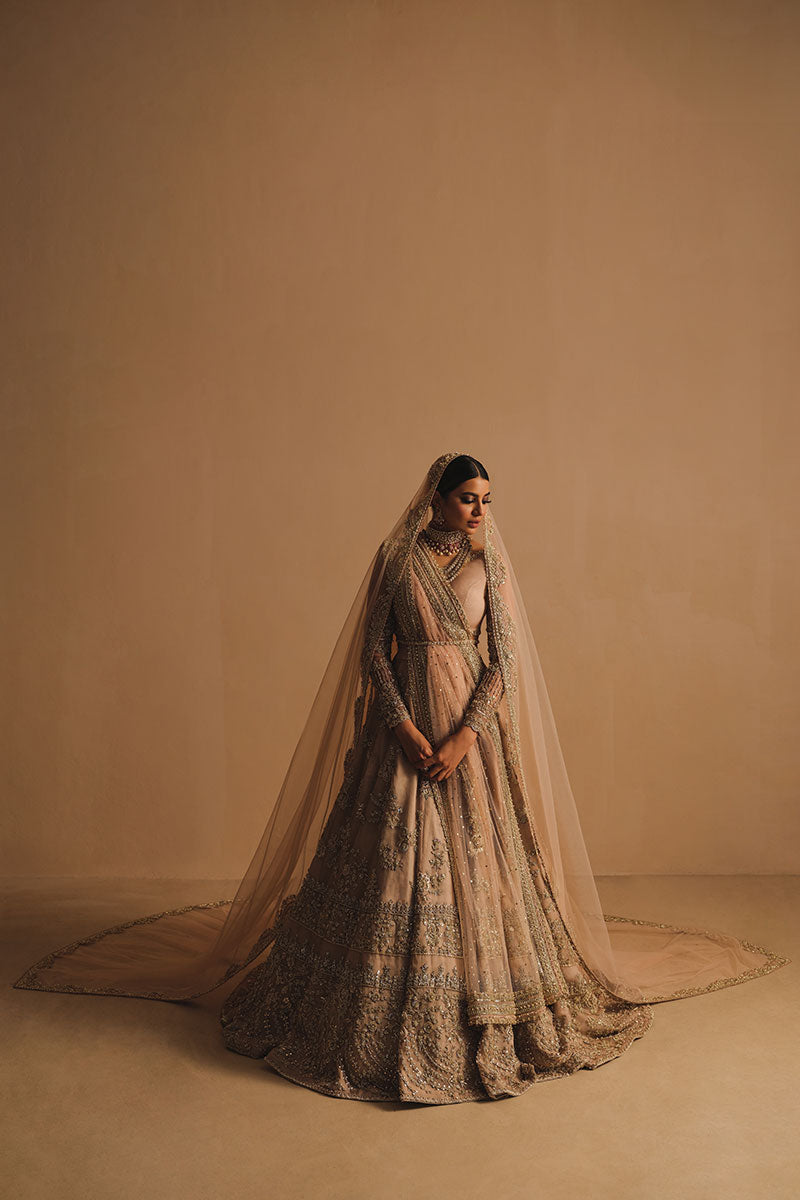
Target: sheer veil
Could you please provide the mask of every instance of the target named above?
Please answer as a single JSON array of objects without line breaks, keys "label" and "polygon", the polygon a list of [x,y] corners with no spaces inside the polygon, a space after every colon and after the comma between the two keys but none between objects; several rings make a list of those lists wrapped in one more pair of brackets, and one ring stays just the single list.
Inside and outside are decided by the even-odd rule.
[{"label": "sheer veil", "polygon": [[[291,906],[313,856],[328,814],[343,782],[350,750],[358,741],[372,697],[370,665],[399,582],[406,569],[418,535],[431,516],[432,497],[444,469],[458,452],[437,457],[370,561],[331,656],[262,837],[233,897],[144,916],[100,931],[49,954],[29,968],[13,986],[37,990],[186,1001],[212,991],[269,952],[284,906]],[[591,972],[615,995],[635,1003],[670,1000],[738,983],[776,969],[788,960],[726,934],[603,914],[524,602],[497,520],[487,511],[483,530],[488,602],[501,632],[498,648],[505,689],[499,713],[507,768],[523,819],[529,826],[545,878],[573,943]]]}]

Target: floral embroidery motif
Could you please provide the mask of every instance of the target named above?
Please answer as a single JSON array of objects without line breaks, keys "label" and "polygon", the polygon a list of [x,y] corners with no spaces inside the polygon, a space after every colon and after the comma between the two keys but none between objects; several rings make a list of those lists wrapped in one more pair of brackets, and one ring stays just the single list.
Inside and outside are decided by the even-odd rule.
[{"label": "floral embroidery motif", "polygon": [[418,884],[423,895],[432,893],[437,895],[441,893],[443,882],[445,878],[445,872],[444,868],[447,857],[444,843],[439,837],[434,837],[431,845],[430,858],[430,872],[420,872],[417,877]]}]

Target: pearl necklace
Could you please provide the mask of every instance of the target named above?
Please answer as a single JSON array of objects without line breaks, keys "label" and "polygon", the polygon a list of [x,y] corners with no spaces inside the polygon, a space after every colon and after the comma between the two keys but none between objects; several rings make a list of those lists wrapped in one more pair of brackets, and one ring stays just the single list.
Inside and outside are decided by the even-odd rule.
[{"label": "pearl necklace", "polygon": [[440,555],[451,555],[463,547],[472,546],[467,531],[461,529],[439,528],[430,524],[420,532],[420,536],[424,539],[434,552]]}]

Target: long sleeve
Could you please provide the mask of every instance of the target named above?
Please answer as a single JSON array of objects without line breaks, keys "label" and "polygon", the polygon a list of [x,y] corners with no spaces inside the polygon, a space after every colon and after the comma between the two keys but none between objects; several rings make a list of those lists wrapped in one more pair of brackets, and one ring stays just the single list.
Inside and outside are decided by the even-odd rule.
[{"label": "long sleeve", "polygon": [[491,611],[487,607],[487,638],[489,658],[489,664],[485,666],[465,713],[463,724],[468,725],[477,732],[481,732],[488,724],[503,695],[504,687]]},{"label": "long sleeve", "polygon": [[374,653],[370,673],[375,689],[380,711],[390,730],[411,716],[409,712],[400,689],[396,673],[391,662],[391,650],[394,627],[391,611],[381,639]]}]

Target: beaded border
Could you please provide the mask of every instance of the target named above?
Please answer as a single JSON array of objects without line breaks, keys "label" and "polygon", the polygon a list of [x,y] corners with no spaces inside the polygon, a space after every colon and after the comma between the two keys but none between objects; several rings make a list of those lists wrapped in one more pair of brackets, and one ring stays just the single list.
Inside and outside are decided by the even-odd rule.
[{"label": "beaded border", "polygon": [[[716,980],[710,984],[701,987],[681,989],[675,992],[641,1000],[636,1003],[654,1004],[712,992],[736,985],[767,974],[791,962],[790,958],[775,954],[763,947],[745,940],[735,939],[747,952],[764,955],[768,961],[759,967],[752,968],[734,977]],[[618,922],[635,925],[664,929],[671,932],[701,935],[715,940],[719,938],[732,936],[714,930],[696,927],[678,926],[668,923],[615,915],[604,914],[605,923]]]},{"label": "beaded border", "polygon": [[66,956],[84,946],[91,945],[108,936],[119,933],[136,926],[153,923],[165,917],[182,915],[189,912],[216,908],[234,903],[234,899],[223,899],[170,909],[136,918],[103,929],[85,937],[76,940],[46,955],[31,966],[11,985],[15,988],[69,994],[118,996],[131,998],[158,999],[170,1002],[179,1002],[199,997],[215,990],[245,967],[267,947],[275,937],[280,920],[295,898],[294,893],[284,898],[273,926],[262,933],[243,962],[232,964],[222,976],[209,987],[186,996],[174,997],[161,992],[129,992],[113,986],[84,987],[69,984],[49,985],[39,979],[39,972],[47,969],[58,959]]}]

